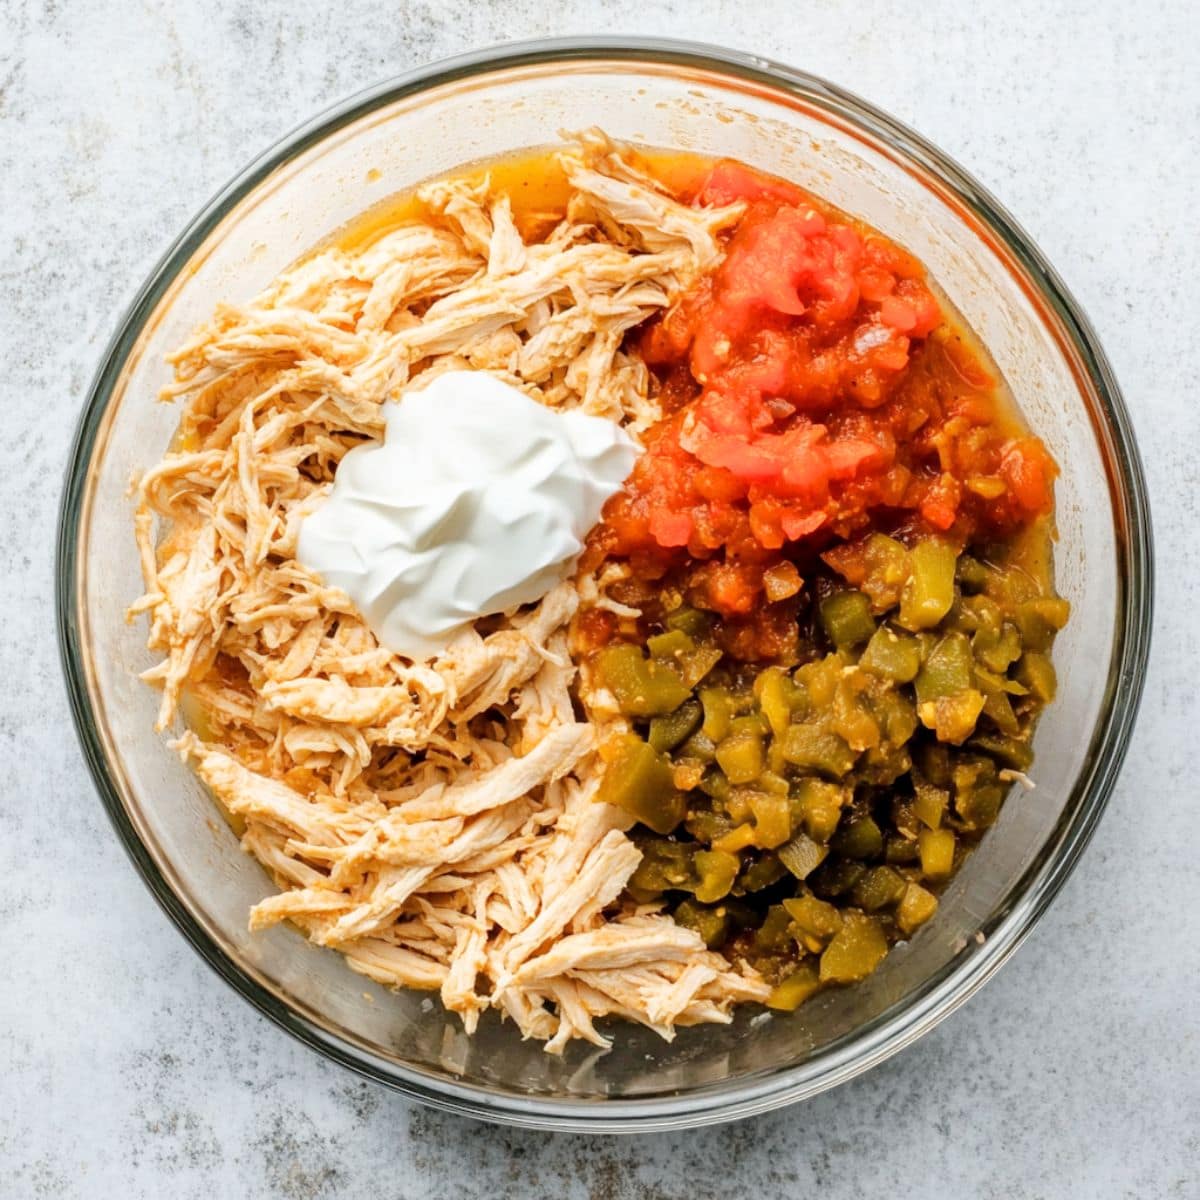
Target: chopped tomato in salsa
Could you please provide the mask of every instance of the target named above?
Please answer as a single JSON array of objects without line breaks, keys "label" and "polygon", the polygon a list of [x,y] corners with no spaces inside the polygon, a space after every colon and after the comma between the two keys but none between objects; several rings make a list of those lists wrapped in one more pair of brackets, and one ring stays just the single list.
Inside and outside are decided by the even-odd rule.
[{"label": "chopped tomato in salsa", "polygon": [[720,162],[693,199],[698,205],[748,203],[719,265],[664,315],[635,335],[643,357],[657,375],[665,417],[646,434],[646,450],[623,491],[610,500],[590,541],[589,560],[627,559],[644,579],[684,570],[689,600],[728,617],[745,616],[778,599],[778,569],[822,546],[876,528],[938,531],[964,544],[979,535],[1003,539],[1051,509],[1055,464],[1039,440],[1024,433],[1001,408],[995,383],[943,311],[916,259],[868,227],[851,222],[797,187],[732,162]]}]

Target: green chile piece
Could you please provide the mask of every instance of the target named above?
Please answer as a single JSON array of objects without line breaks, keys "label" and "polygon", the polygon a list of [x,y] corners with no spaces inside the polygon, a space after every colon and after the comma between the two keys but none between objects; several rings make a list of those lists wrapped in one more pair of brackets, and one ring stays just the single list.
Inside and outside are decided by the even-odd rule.
[{"label": "green chile piece", "polygon": [[851,790],[846,786],[814,778],[804,778],[797,783],[791,801],[795,819],[815,841],[827,844],[839,825],[842,810],[851,800]]},{"label": "green chile piece", "polygon": [[910,572],[910,553],[903,544],[883,533],[876,532],[869,535],[863,547],[865,576],[858,587],[870,598],[876,613],[892,607],[900,600],[904,586]]},{"label": "green chile piece", "polygon": [[868,912],[875,912],[895,904],[900,900],[905,891],[907,881],[900,873],[890,866],[878,866],[867,871],[855,885],[851,891],[851,899],[858,906]]},{"label": "green chile piece", "polygon": [[988,754],[1004,767],[1023,772],[1029,769],[1033,761],[1033,750],[1028,742],[1018,737],[995,734],[984,735],[980,734],[971,739],[969,748],[983,751]]},{"label": "green chile piece", "polygon": [[776,1011],[787,1012],[793,1011],[819,990],[821,985],[817,964],[810,962],[806,962],[801,964],[775,986],[765,1001],[766,1006]]},{"label": "green chile piece", "polygon": [[740,861],[737,855],[722,851],[710,850],[698,850],[695,856],[695,865],[699,880],[695,890],[695,896],[698,901],[706,904],[713,903],[725,897],[730,891],[741,867]]},{"label": "green chile piece", "polygon": [[646,647],[652,657],[657,659],[670,660],[695,649],[695,641],[682,630],[669,630],[662,633],[650,636],[647,640]]},{"label": "green chile piece", "polygon": [[731,922],[730,915],[725,906],[710,907],[689,898],[681,902],[675,909],[673,915],[677,923],[698,933],[704,941],[707,948],[711,950],[719,949],[724,943],[729,934]]},{"label": "green chile piece", "polygon": [[819,605],[820,622],[831,642],[839,649],[856,646],[871,638],[876,628],[870,600],[864,593],[856,590],[847,590],[830,594]]},{"label": "green chile piece", "polygon": [[608,760],[598,794],[598,800],[621,807],[658,834],[667,834],[674,830],[686,816],[686,797],[675,788],[670,760],[636,735],[630,734],[622,737],[612,757]]},{"label": "green chile piece", "polygon": [[857,755],[840,736],[826,729],[819,722],[791,724],[782,740],[782,755],[786,761],[798,767],[812,770],[840,779],[853,768]]},{"label": "green chile piece", "polygon": [[936,880],[946,879],[952,874],[956,841],[954,833],[950,829],[940,828],[936,829],[923,829],[918,836],[918,840],[921,870],[926,878]]},{"label": "green chile piece", "polygon": [[782,902],[798,928],[807,938],[816,939],[818,944],[816,948],[822,948],[837,933],[841,930],[843,923],[842,913],[836,906],[811,895],[806,895]]},{"label": "green chile piece", "polygon": [[918,710],[922,723],[934,730],[939,740],[954,745],[959,745],[972,734],[985,704],[985,695],[974,689],[968,689],[953,696],[939,698],[922,705]]},{"label": "green chile piece", "polygon": [[774,735],[779,738],[784,735],[791,722],[793,712],[799,707],[800,697],[795,683],[783,669],[778,667],[769,667],[759,673],[755,683],[755,691],[761,710],[766,718]]},{"label": "green chile piece", "polygon": [[678,663],[684,682],[689,688],[693,688],[710,673],[722,658],[722,651],[712,646],[701,646],[683,653],[678,658]]},{"label": "green chile piece", "polygon": [[778,857],[787,869],[799,880],[804,880],[818,867],[829,853],[828,847],[819,843],[803,832],[799,832],[776,851]]},{"label": "green chile piece", "polygon": [[962,632],[949,632],[937,641],[917,676],[914,684],[918,706],[943,698],[954,696],[972,687],[974,665],[969,641]]},{"label": "green chile piece", "polygon": [[715,759],[732,785],[744,785],[757,780],[763,771],[765,763],[762,735],[751,729],[743,727],[730,732],[717,746]]},{"label": "green chile piece", "polygon": [[841,897],[851,890],[867,869],[863,864],[834,856],[825,861],[807,880],[808,885],[820,898],[831,899]]},{"label": "green chile piece", "polygon": [[846,858],[860,861],[878,858],[883,852],[883,835],[876,821],[867,815],[852,821],[836,833],[831,843],[831,849]]},{"label": "green chile piece", "polygon": [[861,667],[895,683],[910,683],[917,675],[921,666],[921,651],[919,641],[911,635],[897,631],[882,623],[871,637],[859,661]]},{"label": "green chile piece", "polygon": [[1042,652],[1049,650],[1055,634],[1064,627],[1070,613],[1070,603],[1058,596],[1043,596],[1025,601],[1017,606],[1015,617],[1024,646],[1030,650]]},{"label": "green chile piece", "polygon": [[664,622],[668,630],[677,630],[688,635],[692,639],[704,638],[711,630],[714,619],[712,615],[688,606],[682,606],[667,615]]},{"label": "green chile piece", "polygon": [[717,743],[727,736],[733,719],[737,711],[737,701],[727,688],[707,687],[700,691],[699,696],[703,711],[703,720],[702,731],[706,737]]},{"label": "green chile piece", "polygon": [[793,937],[792,918],[782,904],[774,904],[769,907],[762,923],[754,935],[754,946],[760,953],[771,954],[780,954],[793,949]]},{"label": "green chile piece", "polygon": [[903,933],[909,934],[932,917],[938,906],[937,896],[915,883],[909,882],[897,908],[896,917],[897,925]]},{"label": "green chile piece", "polygon": [[977,592],[983,589],[988,581],[989,569],[976,558],[968,554],[964,554],[959,557],[957,567],[957,577],[963,589],[972,592]]},{"label": "green chile piece", "polygon": [[953,546],[938,540],[930,539],[917,544],[910,553],[911,575],[903,590],[900,603],[899,623],[906,628],[915,631],[934,627],[947,615],[954,601],[955,568],[957,556]]},{"label": "green chile piece", "polygon": [[935,829],[940,826],[949,804],[949,793],[947,789],[917,781],[915,785],[915,794],[912,807],[915,815],[925,827]]},{"label": "green chile piece", "polygon": [[629,644],[615,644],[602,649],[597,660],[597,669],[600,680],[612,691],[622,712],[633,717],[654,717],[672,712],[689,698],[690,692],[674,664],[644,657],[639,647]]},{"label": "green chile piece", "polygon": [[772,853],[764,855],[744,867],[736,883],[737,892],[755,892],[771,886],[785,876],[787,872],[777,855]]},{"label": "green chile piece", "polygon": [[681,704],[673,713],[651,719],[647,740],[656,751],[671,751],[686,741],[699,729],[702,719],[701,705],[696,700],[688,700]]},{"label": "green chile piece", "polygon": [[843,914],[843,927],[834,937],[821,955],[819,975],[821,981],[846,984],[859,981],[871,973],[887,953],[887,940],[879,923],[865,914],[850,910]]},{"label": "green chile piece", "polygon": [[629,882],[642,893],[654,894],[674,890],[694,890],[697,879],[695,860],[696,848],[694,844],[657,838],[639,838],[637,843],[642,852],[642,857]]},{"label": "green chile piece", "polygon": [[1028,691],[1029,695],[1041,705],[1049,704],[1054,698],[1057,691],[1056,672],[1049,658],[1043,653],[1035,651],[1028,651],[1020,658],[1015,672],[1018,680]]}]

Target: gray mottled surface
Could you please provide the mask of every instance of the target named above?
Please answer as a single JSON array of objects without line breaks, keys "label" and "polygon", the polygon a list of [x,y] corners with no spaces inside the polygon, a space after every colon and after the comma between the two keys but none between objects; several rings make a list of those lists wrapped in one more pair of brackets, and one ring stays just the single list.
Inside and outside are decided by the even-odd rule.
[{"label": "gray mottled surface", "polygon": [[[1197,1044],[1200,938],[1197,906],[1198,541],[1197,157],[1200,27],[1195,0],[984,5],[820,0],[766,5],[533,2],[190,4],[4,1],[0,7],[0,405],[8,452],[0,470],[0,596],[6,621],[0,649],[0,962],[0,1194],[15,1196],[490,1197],[684,1198],[720,1196],[1181,1197],[1199,1195],[1200,1057]],[[799,1108],[727,1128],[660,1138],[609,1140],[503,1131],[423,1110],[326,1064],[257,1016],[201,965],[153,904],[114,842],[74,747],[53,649],[51,545],[60,474],[88,377],[119,310],[181,223],[247,158],[314,110],[371,81],[449,52],[508,37],[617,29],[727,41],[793,62],[862,92],[931,136],[992,186],[1040,242],[1093,316],[1127,393],[1148,466],[1157,524],[1161,586],[1153,667],[1135,743],[1109,815],[1055,908],[993,984],[922,1042],[862,1079]]]}]

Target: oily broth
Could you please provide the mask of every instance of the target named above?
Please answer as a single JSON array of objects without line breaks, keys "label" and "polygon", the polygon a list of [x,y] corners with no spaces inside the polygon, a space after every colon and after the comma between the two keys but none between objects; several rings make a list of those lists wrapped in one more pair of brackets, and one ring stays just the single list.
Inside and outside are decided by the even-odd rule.
[{"label": "oily broth", "polygon": [[[438,178],[475,185],[488,181],[493,192],[508,194],[517,226],[527,240],[542,240],[554,223],[564,215],[571,190],[559,161],[557,147],[539,147],[471,164]],[[444,220],[419,199],[419,185],[381,200],[335,231],[309,253],[333,247],[348,251],[360,251],[406,223],[418,220],[438,224]],[[695,191],[715,160],[710,157],[686,152],[639,148],[634,160],[680,198]]]}]

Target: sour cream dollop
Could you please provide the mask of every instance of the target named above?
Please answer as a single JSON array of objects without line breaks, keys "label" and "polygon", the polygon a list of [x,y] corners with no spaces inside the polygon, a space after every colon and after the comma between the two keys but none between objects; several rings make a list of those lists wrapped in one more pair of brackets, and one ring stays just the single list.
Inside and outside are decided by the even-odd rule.
[{"label": "sour cream dollop", "polygon": [[458,371],[441,374],[423,390],[410,392],[387,408],[385,441],[352,449],[340,462],[330,496],[301,523],[297,555],[300,562],[352,598],[383,645],[416,661],[428,660],[444,649],[455,633],[478,618],[536,601],[569,574],[604,503],[627,478],[641,449],[615,422],[574,412],[553,412],[501,380],[484,372]]}]

